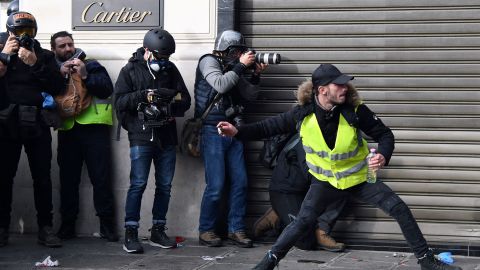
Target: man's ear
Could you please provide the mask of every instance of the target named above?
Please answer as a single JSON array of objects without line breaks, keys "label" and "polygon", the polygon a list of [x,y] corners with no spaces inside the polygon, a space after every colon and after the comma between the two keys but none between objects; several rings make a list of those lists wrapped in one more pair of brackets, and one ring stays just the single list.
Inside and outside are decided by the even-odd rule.
[{"label": "man's ear", "polygon": [[318,94],[321,95],[325,95],[327,91],[327,87],[325,86],[318,86],[317,91]]}]

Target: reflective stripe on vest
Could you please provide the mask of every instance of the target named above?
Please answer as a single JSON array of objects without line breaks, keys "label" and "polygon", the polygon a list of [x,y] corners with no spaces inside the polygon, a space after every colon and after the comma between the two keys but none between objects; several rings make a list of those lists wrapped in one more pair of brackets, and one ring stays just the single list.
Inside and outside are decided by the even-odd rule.
[{"label": "reflective stripe on vest", "polygon": [[61,130],[68,130],[72,128],[76,122],[80,124],[98,124],[113,125],[111,98],[103,99],[96,98],[94,97],[89,107],[83,112],[79,116],[69,118],[64,120]]},{"label": "reflective stripe on vest", "polygon": [[303,147],[306,153],[306,160],[309,171],[315,178],[321,181],[327,181],[336,188],[341,189],[345,189],[359,184],[366,181],[367,163],[365,159],[368,153],[367,143],[363,138],[361,139],[362,145],[359,145],[357,134],[358,130],[354,127],[350,126],[342,114],[339,117],[339,124],[334,149],[330,149],[326,143],[317,121],[315,114],[309,114],[302,122],[300,133],[302,140]]}]

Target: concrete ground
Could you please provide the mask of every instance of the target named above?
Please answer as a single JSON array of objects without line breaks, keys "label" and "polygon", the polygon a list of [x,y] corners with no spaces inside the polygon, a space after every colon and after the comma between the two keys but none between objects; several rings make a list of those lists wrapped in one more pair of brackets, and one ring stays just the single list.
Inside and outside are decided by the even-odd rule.
[{"label": "concrete ground", "polygon": [[[41,246],[37,244],[35,235],[11,235],[9,245],[0,248],[0,269],[16,270],[25,269],[86,269],[116,269],[147,270],[151,269],[188,270],[198,269],[217,270],[236,270],[251,269],[264,255],[271,245],[256,244],[254,248],[246,249],[227,244],[226,246],[218,248],[210,248],[199,245],[197,239],[188,239],[175,249],[162,249],[150,246],[146,241],[144,245],[145,253],[137,255],[125,253],[122,249],[122,242],[109,243],[102,239],[91,237],[83,237],[71,240],[64,241],[64,247],[54,249]],[[333,253],[325,251],[305,251],[294,248],[280,264],[278,269],[287,270],[332,269],[354,270],[363,269],[372,270],[376,269],[381,270],[401,270],[420,269],[414,256],[410,253],[383,251],[349,250],[343,253]],[[480,257],[453,256],[457,264],[465,270],[480,269]],[[61,264],[57,267],[35,267],[35,262],[43,261],[47,256],[51,256]]]}]

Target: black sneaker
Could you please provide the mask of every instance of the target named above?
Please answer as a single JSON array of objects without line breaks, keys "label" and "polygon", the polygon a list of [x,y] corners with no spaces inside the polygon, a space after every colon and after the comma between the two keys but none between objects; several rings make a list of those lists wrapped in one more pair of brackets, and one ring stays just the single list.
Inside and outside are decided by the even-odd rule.
[{"label": "black sneaker", "polygon": [[9,234],[8,229],[4,228],[1,228],[0,226],[0,247],[7,245],[8,243]]},{"label": "black sneaker", "polygon": [[100,236],[110,242],[117,242],[119,239],[118,234],[117,236],[114,224],[114,223],[112,218],[101,218],[100,221]]},{"label": "black sneaker", "polygon": [[125,238],[123,248],[126,252],[131,253],[143,253],[143,248],[138,238],[138,231],[137,227],[131,226],[126,226],[125,231]]},{"label": "black sneaker", "polygon": [[421,270],[461,270],[463,269],[457,266],[451,265],[446,264],[439,260],[435,257],[432,251],[428,251],[423,257],[418,259],[418,264],[420,264],[421,268]]},{"label": "black sneaker", "polygon": [[273,270],[278,263],[278,258],[270,251],[268,251],[266,255],[264,257],[261,262],[257,264],[254,268],[251,269],[255,270]]},{"label": "black sneaker", "polygon": [[39,230],[38,235],[38,243],[47,247],[55,248],[56,247],[61,247],[62,245],[61,239],[57,237],[50,226],[44,226]]},{"label": "black sneaker", "polygon": [[57,235],[60,239],[65,240],[72,239],[77,237],[76,235],[75,228],[75,224],[66,223],[62,223],[59,230],[58,229]]},{"label": "black sneaker", "polygon": [[163,225],[158,224],[154,224],[150,230],[151,232],[150,242],[149,240],[150,245],[167,249],[176,247],[177,245],[176,241],[172,240],[166,235],[165,231],[167,228]]}]

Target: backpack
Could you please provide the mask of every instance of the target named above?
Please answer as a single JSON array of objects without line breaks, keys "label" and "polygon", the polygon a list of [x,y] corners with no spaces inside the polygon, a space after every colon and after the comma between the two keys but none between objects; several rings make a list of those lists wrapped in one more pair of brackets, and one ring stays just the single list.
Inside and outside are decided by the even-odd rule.
[{"label": "backpack", "polygon": [[281,134],[273,136],[265,140],[262,148],[259,155],[259,160],[261,164],[265,167],[269,169],[273,169],[277,165],[277,161],[278,157],[282,150],[290,139],[296,133],[291,133],[289,134]]},{"label": "backpack", "polygon": [[88,91],[82,79],[79,74],[74,73],[69,76],[66,91],[61,94],[54,97],[59,113],[62,118],[67,118],[77,116],[90,106],[92,100],[92,96],[88,94]]}]

